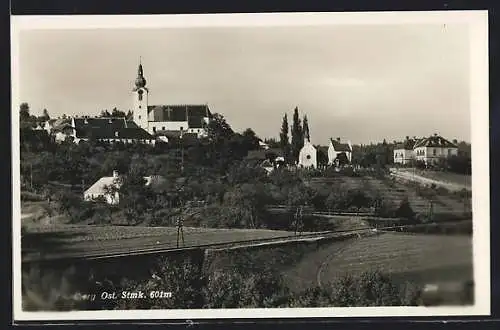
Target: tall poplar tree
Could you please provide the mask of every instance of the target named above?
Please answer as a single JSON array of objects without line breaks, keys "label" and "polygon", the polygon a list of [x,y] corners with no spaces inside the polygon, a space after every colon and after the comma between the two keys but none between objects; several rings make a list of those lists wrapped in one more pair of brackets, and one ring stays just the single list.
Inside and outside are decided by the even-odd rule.
[{"label": "tall poplar tree", "polygon": [[304,115],[303,122],[303,132],[304,138],[306,138],[310,143],[310,135],[308,123],[307,117],[308,116]]},{"label": "tall poplar tree", "polygon": [[283,118],[281,130],[280,135],[280,144],[285,160],[285,162],[288,162],[290,157],[290,148],[289,133],[289,129],[287,115],[286,113]]},{"label": "tall poplar tree", "polygon": [[291,156],[293,159],[293,161],[297,162],[298,160],[299,154],[304,142],[303,139],[303,134],[301,122],[299,115],[298,107],[297,106],[294,110],[292,127],[291,130]]}]

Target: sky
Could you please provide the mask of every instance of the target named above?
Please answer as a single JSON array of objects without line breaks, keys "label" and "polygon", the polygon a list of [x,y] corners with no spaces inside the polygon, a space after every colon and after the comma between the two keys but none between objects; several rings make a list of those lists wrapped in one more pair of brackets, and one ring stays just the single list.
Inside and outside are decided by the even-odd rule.
[{"label": "sky", "polygon": [[236,132],[250,127],[262,138],[278,137],[285,112],[291,125],[293,109],[298,106],[301,117],[307,114],[312,144],[328,145],[328,139],[338,137],[356,143],[401,140],[408,136],[426,136],[437,133],[447,138],[470,141],[470,112],[469,41],[467,25],[455,24],[390,25],[350,25],[267,27],[228,27],[133,29],[26,30],[21,32],[19,42],[19,83],[20,101],[29,103],[32,114],[40,114],[45,107],[52,117],[67,115],[95,115],[104,109],[118,109],[128,111],[132,106],[132,90],[140,57],[149,90],[149,104],[208,104],[212,112],[221,113]]}]

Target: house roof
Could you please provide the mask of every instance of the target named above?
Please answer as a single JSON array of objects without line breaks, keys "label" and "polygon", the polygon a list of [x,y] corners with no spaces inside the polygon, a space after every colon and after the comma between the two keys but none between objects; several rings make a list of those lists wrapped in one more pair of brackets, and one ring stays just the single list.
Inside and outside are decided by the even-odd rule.
[{"label": "house roof", "polygon": [[103,177],[101,178],[85,191],[85,194],[100,195],[101,195],[105,194],[106,190],[105,188],[109,186],[114,186],[119,189],[120,188],[122,183],[120,179],[112,176],[108,176],[110,177]]},{"label": "house roof", "polygon": [[420,140],[416,142],[414,148],[422,147],[453,148],[457,148],[457,146],[451,142],[447,140],[441,136],[437,135],[434,135]]},{"label": "house roof", "polygon": [[204,118],[210,118],[211,114],[208,105],[154,105],[148,106],[148,113],[153,111],[153,122],[179,122],[188,121],[188,128],[203,128],[205,123]]},{"label": "house roof", "polygon": [[113,139],[117,138],[124,139],[147,140],[154,140],[153,136],[143,129],[139,127],[132,121],[128,121],[124,118],[108,118],[102,117],[100,118],[75,118],[74,120],[77,138],[87,138],[94,137],[98,139]]},{"label": "house roof", "polygon": [[350,152],[352,151],[350,146],[346,143],[342,143],[332,138],[331,141],[332,144],[336,152]]},{"label": "house roof", "polygon": [[[166,136],[169,140],[170,141],[180,141],[180,131],[170,130],[159,130],[161,131],[157,131],[155,135],[158,137],[162,136]],[[197,133],[189,133],[183,132],[182,137],[183,143],[187,144],[196,143],[198,142],[198,137]]]},{"label": "house roof", "polygon": [[402,150],[400,149],[409,150],[413,150],[414,147],[416,143],[416,141],[412,139],[408,139],[404,141],[404,142],[396,144],[394,148],[396,150]]},{"label": "house roof", "polygon": [[269,158],[269,156],[274,154],[276,157],[280,157],[284,155],[281,149],[277,148],[271,148],[266,150],[262,149],[256,150],[250,150],[247,155],[245,159],[254,160],[264,160]]},{"label": "house roof", "polygon": [[[122,185],[122,181],[120,177],[107,176],[101,178],[85,191],[85,195],[86,194],[100,195],[105,194],[107,186],[114,186],[119,189]],[[166,182],[166,180],[163,176],[155,175],[143,177],[146,182],[145,185],[150,187],[155,188]]]},{"label": "house roof", "polygon": [[56,119],[51,119],[47,120],[47,122],[51,128],[57,128],[63,125],[67,124],[71,124],[71,119],[69,118],[58,118]]}]

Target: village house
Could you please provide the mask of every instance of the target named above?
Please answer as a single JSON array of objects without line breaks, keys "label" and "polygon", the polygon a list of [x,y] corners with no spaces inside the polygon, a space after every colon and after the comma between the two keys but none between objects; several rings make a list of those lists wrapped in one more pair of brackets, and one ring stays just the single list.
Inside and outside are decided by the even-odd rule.
[{"label": "village house", "polygon": [[352,162],[352,145],[350,141],[346,143],[342,143],[340,138],[335,139],[331,138],[328,150],[328,165],[332,165],[336,163],[341,158],[347,159],[348,163]]},{"label": "village house", "polygon": [[46,126],[51,134],[55,135],[56,142],[62,142],[69,138],[75,143],[92,139],[113,143],[114,142],[155,144],[156,138],[138,126],[132,121],[127,120],[124,118],[108,117],[97,117],[93,118],[85,116],[86,117],[73,117],[60,122],[57,126],[53,124],[47,124]]},{"label": "village house", "polygon": [[[119,191],[123,183],[122,179],[115,169],[112,176],[103,177],[101,178],[86,190],[84,192],[84,201],[96,201],[102,198],[109,204],[114,205],[120,204],[119,203],[120,198]],[[150,186],[152,187],[157,186],[165,182],[165,178],[158,176],[148,176],[144,178],[145,182],[145,186]]]},{"label": "village house", "polygon": [[458,153],[458,146],[439,135],[435,134],[431,136],[420,140],[415,143],[414,147],[413,152],[417,161],[423,161],[426,165],[430,165],[438,163],[440,159],[446,159],[452,156],[456,156]]},{"label": "village house", "polygon": [[415,139],[411,139],[407,136],[405,141],[403,143],[399,143],[395,145],[393,153],[394,157],[394,163],[396,164],[400,164],[404,165],[409,164],[415,159],[414,154],[413,148],[414,148],[416,140]]}]

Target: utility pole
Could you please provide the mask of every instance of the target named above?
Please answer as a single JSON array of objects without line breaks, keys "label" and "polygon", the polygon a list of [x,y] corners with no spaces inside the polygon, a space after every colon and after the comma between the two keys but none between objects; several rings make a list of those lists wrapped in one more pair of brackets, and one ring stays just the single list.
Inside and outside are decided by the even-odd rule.
[{"label": "utility pole", "polygon": [[32,163],[30,163],[30,189],[33,190],[33,178]]},{"label": "utility pole", "polygon": [[180,132],[180,136],[181,154],[181,174],[185,173],[184,172],[184,158],[183,141],[183,129],[181,126]]}]

